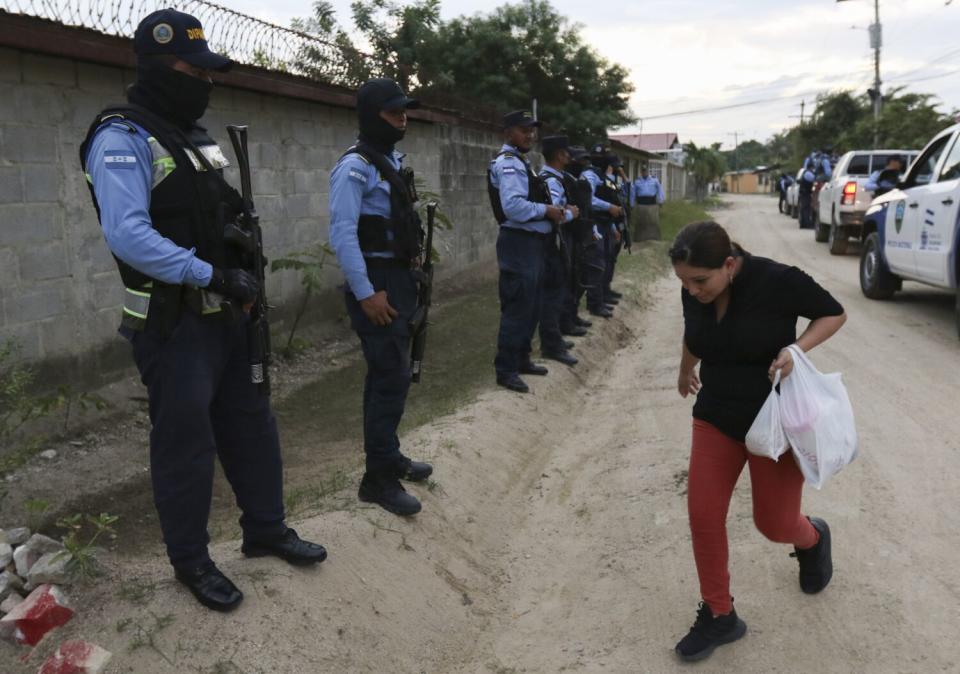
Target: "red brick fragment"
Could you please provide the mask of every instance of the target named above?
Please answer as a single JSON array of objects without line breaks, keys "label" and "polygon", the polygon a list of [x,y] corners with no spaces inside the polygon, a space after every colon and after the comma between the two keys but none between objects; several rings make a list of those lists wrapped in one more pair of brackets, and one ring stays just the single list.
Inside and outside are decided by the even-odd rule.
[{"label": "red brick fragment", "polygon": [[37,674],[99,674],[110,660],[113,654],[94,644],[78,640],[65,641],[42,665]]},{"label": "red brick fragment", "polygon": [[62,591],[56,586],[45,584],[34,589],[28,597],[0,620],[0,635],[12,639],[18,643],[33,646],[37,644],[46,633],[65,624],[72,618],[74,611],[70,608]]}]

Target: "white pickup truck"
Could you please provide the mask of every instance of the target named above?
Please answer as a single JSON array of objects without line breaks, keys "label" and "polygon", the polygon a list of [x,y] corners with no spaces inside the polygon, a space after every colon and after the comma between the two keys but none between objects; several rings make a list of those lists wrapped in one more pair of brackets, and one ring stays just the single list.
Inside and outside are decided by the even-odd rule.
[{"label": "white pickup truck", "polygon": [[900,156],[907,167],[918,154],[916,150],[860,150],[847,152],[837,161],[831,180],[823,185],[818,196],[817,220],[814,234],[817,242],[828,242],[831,254],[840,255],[846,253],[849,238],[860,239],[863,217],[874,195],[864,187],[873,171],[882,170],[891,156]]},{"label": "white pickup truck", "polygon": [[[911,166],[897,188],[875,199],[866,212],[862,229],[863,243],[860,264],[860,282],[863,295],[873,299],[887,299],[902,288],[902,280],[911,280],[957,291],[960,274],[960,153],[960,123],[940,132],[923,150]],[[957,328],[960,335],[960,293],[957,297]]]}]

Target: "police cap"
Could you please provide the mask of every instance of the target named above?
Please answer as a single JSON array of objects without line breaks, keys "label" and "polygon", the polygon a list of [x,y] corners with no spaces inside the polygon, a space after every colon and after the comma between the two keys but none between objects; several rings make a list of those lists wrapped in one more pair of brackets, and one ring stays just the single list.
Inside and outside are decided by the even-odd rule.
[{"label": "police cap", "polygon": [[513,127],[538,127],[542,126],[541,122],[535,119],[529,111],[514,111],[503,115],[503,128],[506,129]]},{"label": "police cap", "polygon": [[568,150],[573,160],[580,160],[588,157],[589,155],[586,149],[582,146],[570,146]]},{"label": "police cap", "polygon": [[567,136],[559,135],[554,136],[545,136],[541,142],[542,150],[543,154],[547,155],[560,150],[569,149],[569,140]]},{"label": "police cap", "polygon": [[145,17],[139,24],[134,34],[134,51],[139,56],[164,55],[172,55],[196,67],[207,70],[226,71],[233,65],[231,60],[210,50],[200,21],[193,16],[173,9],[162,9],[154,12]]},{"label": "police cap", "polygon": [[619,156],[614,153],[609,153],[609,164],[615,168],[618,168],[623,166],[622,162]]},{"label": "police cap", "polygon": [[420,107],[420,101],[407,96],[397,82],[388,78],[376,78],[368,81],[361,86],[357,93],[357,102],[358,108],[365,107],[374,108],[378,110],[413,109]]}]

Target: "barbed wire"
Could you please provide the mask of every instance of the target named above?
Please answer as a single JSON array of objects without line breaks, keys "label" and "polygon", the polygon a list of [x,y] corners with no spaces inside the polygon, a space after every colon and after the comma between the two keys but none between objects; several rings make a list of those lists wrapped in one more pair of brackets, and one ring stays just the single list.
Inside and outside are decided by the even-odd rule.
[{"label": "barbed wire", "polygon": [[202,22],[211,49],[241,63],[305,76],[327,83],[355,87],[367,79],[381,75],[380,68],[373,58],[347,45],[328,42],[307,33],[269,23],[205,0],[107,0],[0,0],[0,10],[13,14],[26,15],[50,20],[69,26],[89,28],[109,35],[132,37],[140,20],[151,12],[172,6],[179,10],[196,16]]}]

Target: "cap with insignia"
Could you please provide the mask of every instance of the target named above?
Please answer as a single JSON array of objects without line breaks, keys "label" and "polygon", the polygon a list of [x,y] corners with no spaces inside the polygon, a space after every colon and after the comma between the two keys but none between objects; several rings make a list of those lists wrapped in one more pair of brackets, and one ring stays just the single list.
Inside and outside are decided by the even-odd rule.
[{"label": "cap with insignia", "polygon": [[134,51],[139,56],[164,55],[172,55],[196,67],[207,70],[226,71],[233,65],[231,60],[210,50],[200,21],[193,16],[173,9],[162,9],[154,12],[145,17],[138,25],[134,37]]},{"label": "cap with insignia", "polygon": [[513,127],[538,127],[542,126],[541,122],[535,119],[529,111],[514,111],[503,115],[503,128],[506,129]]}]

